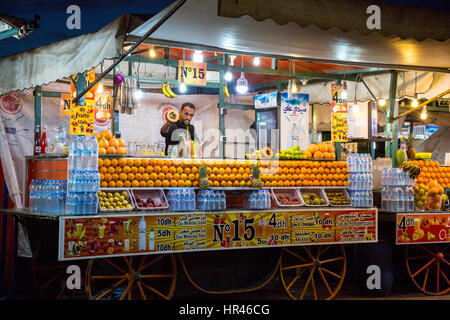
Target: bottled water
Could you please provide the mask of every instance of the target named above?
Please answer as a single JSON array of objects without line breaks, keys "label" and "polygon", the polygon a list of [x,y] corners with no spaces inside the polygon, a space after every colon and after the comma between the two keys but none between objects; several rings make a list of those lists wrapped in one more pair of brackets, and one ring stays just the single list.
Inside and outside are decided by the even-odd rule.
[{"label": "bottled water", "polygon": [[197,200],[197,205],[199,210],[206,210],[205,202],[206,200],[204,192],[204,190],[199,190]]},{"label": "bottled water", "polygon": [[96,170],[98,166],[98,144],[97,139],[93,136],[88,136],[87,143],[86,142],[87,156],[87,167],[86,165],[87,170]]},{"label": "bottled water", "polygon": [[373,197],[372,190],[373,186],[372,169],[372,162],[371,157],[367,154],[347,154],[347,166],[349,174],[348,183],[347,187],[348,187],[349,194],[353,207],[371,207],[373,204]]}]

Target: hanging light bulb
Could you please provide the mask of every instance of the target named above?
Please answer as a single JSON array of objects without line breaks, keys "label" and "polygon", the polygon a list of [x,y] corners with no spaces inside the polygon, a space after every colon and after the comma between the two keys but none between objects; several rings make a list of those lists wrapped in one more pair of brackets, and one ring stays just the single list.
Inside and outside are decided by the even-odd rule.
[{"label": "hanging light bulb", "polygon": [[256,56],[255,58],[254,56],[253,63],[254,65],[259,66],[260,64],[260,58]]},{"label": "hanging light bulb", "polygon": [[386,100],[384,98],[380,98],[382,99],[379,99],[379,105],[381,106],[385,106],[386,104]]},{"label": "hanging light bulb", "polygon": [[181,77],[181,81],[179,86],[179,90],[182,94],[183,93],[187,91],[187,87],[184,81],[184,77],[182,75]]},{"label": "hanging light bulb", "polygon": [[419,104],[417,97],[417,93],[416,95],[415,93],[414,98],[412,101],[412,106],[413,108],[417,108]]},{"label": "hanging light bulb", "polygon": [[198,63],[202,63],[203,61],[203,54],[201,50],[195,50],[193,56],[193,62]]},{"label": "hanging light bulb", "polygon": [[231,81],[233,77],[231,72],[229,70],[225,73],[224,78],[226,81]]},{"label": "hanging light bulb", "polygon": [[347,87],[346,81],[343,82],[343,87],[341,93],[341,98],[345,100],[346,100],[348,96]]},{"label": "hanging light bulb", "polygon": [[152,58],[155,58],[156,57],[156,53],[153,46],[152,45],[149,52],[149,56]]},{"label": "hanging light bulb", "polygon": [[424,106],[420,116],[421,119],[423,120],[427,119],[427,110],[426,106]]},{"label": "hanging light bulb", "polygon": [[292,93],[296,93],[298,92],[298,88],[296,83],[294,79],[292,81],[291,87],[291,91]]},{"label": "hanging light bulb", "polygon": [[243,94],[247,92],[248,90],[248,82],[244,75],[244,72],[241,72],[241,77],[239,78],[237,82],[236,89],[238,93]]}]

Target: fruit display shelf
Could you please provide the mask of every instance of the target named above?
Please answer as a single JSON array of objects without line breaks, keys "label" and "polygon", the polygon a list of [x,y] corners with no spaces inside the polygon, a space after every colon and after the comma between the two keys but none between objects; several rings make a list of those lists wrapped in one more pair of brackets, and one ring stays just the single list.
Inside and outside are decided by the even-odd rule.
[{"label": "fruit display shelf", "polygon": [[[271,194],[274,204],[278,207],[288,207],[292,208],[304,206],[305,204],[297,188],[283,188],[271,188]],[[299,203],[293,203],[297,201]]]},{"label": "fruit display shelf", "polygon": [[[341,207],[345,207],[351,205],[351,201],[348,193],[345,187],[341,187],[339,188],[335,187],[333,188],[325,188],[324,190],[328,200],[330,206]],[[341,199],[335,199],[335,195],[331,196],[330,194],[340,194]],[[337,204],[337,202],[342,202],[345,204]]]},{"label": "fruit display shelf", "polygon": [[[302,197],[306,207],[325,207],[329,206],[329,202],[323,187],[299,187],[299,192]],[[311,194],[315,196],[314,197],[319,199],[323,199],[323,203],[321,204],[309,204],[308,199],[304,199],[306,195],[310,196]]]}]

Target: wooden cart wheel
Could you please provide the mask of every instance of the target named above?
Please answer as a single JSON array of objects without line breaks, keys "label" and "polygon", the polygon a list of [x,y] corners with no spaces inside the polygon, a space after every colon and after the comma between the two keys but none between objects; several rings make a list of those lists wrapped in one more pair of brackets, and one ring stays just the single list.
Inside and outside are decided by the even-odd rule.
[{"label": "wooden cart wheel", "polygon": [[86,263],[82,261],[71,262],[63,261],[57,261],[57,259],[51,255],[47,255],[42,249],[40,244],[37,244],[33,252],[32,263],[32,275],[35,289],[40,299],[54,299],[58,300],[69,299],[73,300],[80,299],[86,299],[85,289],[68,289],[66,283],[68,276],[66,272],[69,265],[79,265],[83,276]]},{"label": "wooden cart wheel", "polygon": [[290,298],[294,300],[312,299],[319,300],[329,300],[335,297],[343,283],[346,271],[346,256],[344,247],[341,245],[318,245],[314,246],[288,247],[283,248],[280,270],[280,277],[282,284]]},{"label": "wooden cart wheel", "polygon": [[450,292],[450,284],[449,280],[450,276],[450,252],[448,244],[434,244],[432,245],[410,245],[406,246],[406,252],[405,256],[407,269],[410,277],[415,285],[423,292],[428,295],[443,295]]},{"label": "wooden cart wheel", "polygon": [[110,299],[111,300],[157,300],[161,299],[168,300],[172,298],[175,289],[177,272],[175,258],[173,254],[165,254],[163,255],[152,255],[121,257],[113,258],[94,259],[90,260],[87,268],[86,283],[86,288],[89,299],[100,300]]}]

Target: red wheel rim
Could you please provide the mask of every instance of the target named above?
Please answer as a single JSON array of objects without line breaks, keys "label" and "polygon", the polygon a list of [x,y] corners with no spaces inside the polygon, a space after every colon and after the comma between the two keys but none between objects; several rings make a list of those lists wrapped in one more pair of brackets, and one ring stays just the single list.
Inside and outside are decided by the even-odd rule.
[{"label": "red wheel rim", "polygon": [[450,254],[448,251],[449,244],[434,244],[432,245],[408,245],[406,248],[406,266],[410,277],[417,288],[428,295],[443,295],[450,292],[450,263]]}]

